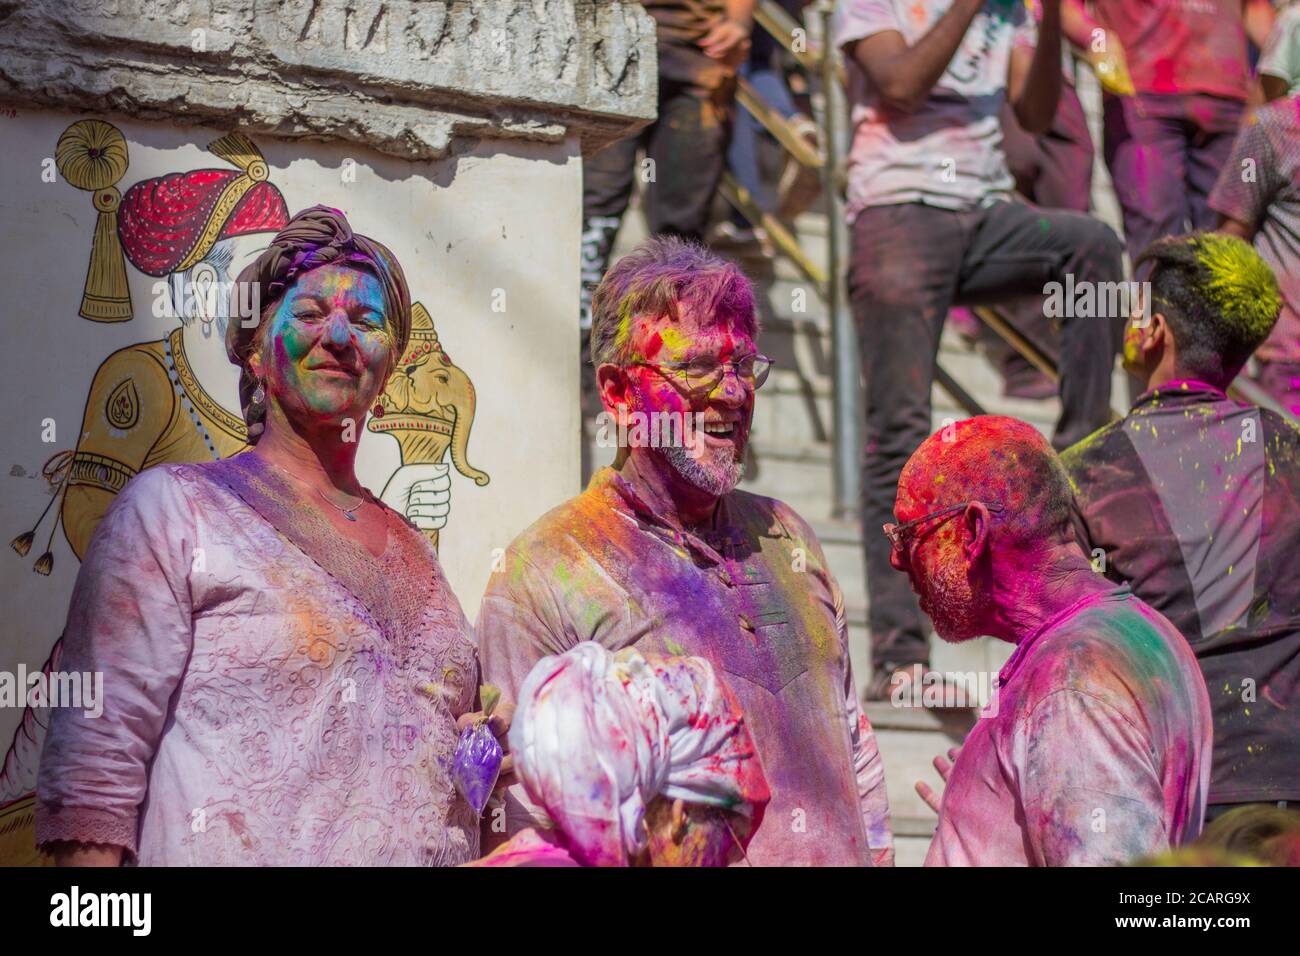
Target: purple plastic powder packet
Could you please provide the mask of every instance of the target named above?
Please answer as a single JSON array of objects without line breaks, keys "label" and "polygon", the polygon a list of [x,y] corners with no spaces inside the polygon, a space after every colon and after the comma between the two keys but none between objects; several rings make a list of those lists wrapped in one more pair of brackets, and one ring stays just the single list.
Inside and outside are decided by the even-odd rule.
[{"label": "purple plastic powder packet", "polygon": [[453,781],[457,790],[475,810],[476,814],[481,816],[496,782],[503,759],[503,750],[487,723],[483,722],[465,728],[459,739],[453,760]]}]

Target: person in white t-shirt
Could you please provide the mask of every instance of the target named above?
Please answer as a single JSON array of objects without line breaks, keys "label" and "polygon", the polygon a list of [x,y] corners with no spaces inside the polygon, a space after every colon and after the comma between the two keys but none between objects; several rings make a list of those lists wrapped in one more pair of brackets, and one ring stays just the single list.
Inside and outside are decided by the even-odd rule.
[{"label": "person in white t-shirt", "polygon": [[[1003,151],[999,111],[1009,101],[1022,128],[1035,134],[1052,123],[1062,82],[1060,0],[1045,0],[1039,26],[1022,0],[840,0],[835,39],[846,56],[854,132],[849,158],[848,211],[852,229],[849,292],[862,346],[867,418],[862,483],[862,511],[875,677],[867,696],[883,700],[895,675],[914,679],[927,658],[927,629],[913,593],[889,566],[889,550],[871,530],[892,519],[895,489],[902,466],[932,430],[930,396],[939,338],[950,306],[996,304],[1020,295],[1045,293],[1047,284],[1073,278],[1075,285],[1119,281],[1123,275],[1121,242],[1105,224],[1078,212],[1037,208],[1013,200],[1013,183]],[[1058,448],[1070,445],[1109,421],[1111,372],[1124,316],[1091,315],[1063,319],[1060,367],[1062,411],[1053,439]]]}]

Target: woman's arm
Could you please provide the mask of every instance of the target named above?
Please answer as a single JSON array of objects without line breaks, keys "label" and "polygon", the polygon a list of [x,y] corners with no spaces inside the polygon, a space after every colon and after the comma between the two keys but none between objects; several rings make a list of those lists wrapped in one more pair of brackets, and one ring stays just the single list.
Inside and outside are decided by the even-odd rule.
[{"label": "woman's arm", "polygon": [[54,857],[56,865],[62,867],[117,867],[121,865],[123,853],[123,847],[106,844],[89,844],[60,841],[46,846],[46,850]]},{"label": "woman's arm", "polygon": [[36,808],[37,845],[53,851],[58,862],[71,865],[114,865],[136,850],[139,809],[146,795],[147,770],[161,739],[172,696],[184,672],[192,642],[189,576],[201,552],[195,540],[195,523],[180,479],[163,468],[154,468],[129,482],[107,513],[91,543],[73,592],[58,673],[82,688],[81,699],[51,707],[50,725],[39,765]]}]

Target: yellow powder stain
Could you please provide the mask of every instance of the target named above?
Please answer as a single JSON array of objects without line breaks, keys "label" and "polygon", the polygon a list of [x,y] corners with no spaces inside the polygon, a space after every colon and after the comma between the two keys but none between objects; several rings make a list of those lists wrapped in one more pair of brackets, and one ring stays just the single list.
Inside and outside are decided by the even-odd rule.
[{"label": "yellow powder stain", "polygon": [[675,357],[682,353],[688,343],[687,339],[678,328],[670,325],[660,329],[659,333],[663,347]]}]

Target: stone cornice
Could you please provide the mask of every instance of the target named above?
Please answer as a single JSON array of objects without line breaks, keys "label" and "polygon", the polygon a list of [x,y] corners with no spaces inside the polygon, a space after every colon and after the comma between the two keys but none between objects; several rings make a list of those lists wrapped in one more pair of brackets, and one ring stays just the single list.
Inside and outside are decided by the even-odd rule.
[{"label": "stone cornice", "polygon": [[19,0],[0,0],[0,99],[16,105],[57,107],[181,123],[201,123],[294,138],[351,141],[406,159],[430,159],[448,155],[456,136],[556,141],[577,133],[586,154],[639,128],[654,117],[656,108],[655,24],[635,0]]}]

